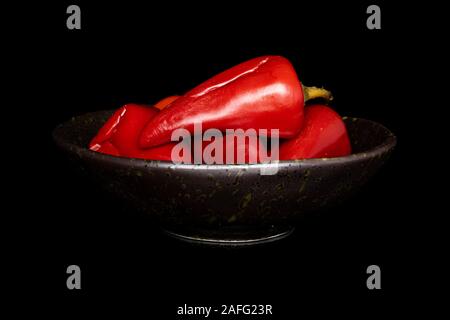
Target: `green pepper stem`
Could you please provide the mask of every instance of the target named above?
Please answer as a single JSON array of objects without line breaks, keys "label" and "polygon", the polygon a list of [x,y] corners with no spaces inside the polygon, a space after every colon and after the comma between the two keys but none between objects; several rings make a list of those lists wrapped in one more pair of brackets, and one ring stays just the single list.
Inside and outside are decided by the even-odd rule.
[{"label": "green pepper stem", "polygon": [[303,89],[304,99],[305,102],[309,100],[314,99],[320,98],[325,100],[328,102],[334,99],[331,93],[331,92],[323,88],[311,87],[303,86],[302,84]]}]

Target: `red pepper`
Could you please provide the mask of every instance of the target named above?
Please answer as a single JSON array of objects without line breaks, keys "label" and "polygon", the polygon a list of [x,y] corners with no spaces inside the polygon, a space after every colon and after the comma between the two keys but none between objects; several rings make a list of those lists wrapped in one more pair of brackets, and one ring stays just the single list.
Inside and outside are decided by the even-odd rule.
[{"label": "red pepper", "polygon": [[[231,136],[224,135],[216,138],[214,141],[203,141],[202,147],[203,163],[212,164],[243,164],[256,163],[260,162],[259,151],[266,152],[265,145],[261,143],[259,137],[255,136],[248,139],[246,137],[243,143],[239,143],[241,138],[239,137],[233,137],[235,138],[230,140]],[[214,148],[213,143],[221,147]],[[220,149],[221,154],[217,153],[218,149]],[[234,156],[232,158],[231,156],[232,151]],[[255,137],[255,141],[250,140]],[[216,152],[212,150],[215,149]]]},{"label": "red pepper", "polygon": [[98,151],[105,142],[109,142],[110,138],[114,135],[117,130],[117,127],[120,122],[121,118],[123,117],[126,112],[126,106],[124,106],[114,112],[113,114],[100,129],[95,137],[91,141],[89,145],[89,149],[94,151]]},{"label": "red pepper", "polygon": [[[182,162],[183,158],[182,159],[183,154],[180,155],[175,153],[172,157],[172,148],[178,144],[174,142],[173,142],[145,150],[141,150],[133,155],[131,157],[144,159],[155,160],[168,161],[180,163]],[[188,158],[191,158],[190,154]],[[190,159],[188,163],[191,163]]]},{"label": "red pepper", "polygon": [[117,148],[122,155],[132,157],[130,156],[135,156],[141,152],[141,148],[139,147],[138,142],[141,130],[142,130],[147,122],[158,114],[158,110],[149,106],[132,104],[129,104],[122,107],[127,111],[121,118],[120,122],[117,127],[117,130],[111,140],[111,141]]},{"label": "red pepper", "polygon": [[324,105],[312,105],[305,108],[305,118],[302,130],[298,136],[281,144],[279,152],[280,160],[334,157],[345,156],[351,154],[351,146],[346,127],[341,117],[332,109]]},{"label": "red pepper", "polygon": [[160,110],[161,110],[167,107],[174,101],[180,97],[175,95],[173,96],[169,96],[159,101],[155,104],[152,106],[154,107]]},{"label": "red pepper", "polygon": [[91,150],[101,153],[107,154],[115,156],[120,156],[120,154],[116,147],[109,141],[104,141],[103,143],[99,144],[94,144],[91,148]]},{"label": "red pepper", "polygon": [[138,140],[140,132],[147,122],[158,113],[158,110],[148,106],[133,104],[128,104],[115,111],[114,113],[107,121],[104,126],[100,129],[96,137],[90,142],[90,150],[98,151],[97,145],[102,145],[106,142],[110,142],[118,151],[122,156],[132,156],[141,150],[138,145]]},{"label": "red pepper", "polygon": [[138,143],[139,136],[141,131],[147,122],[158,113],[158,110],[149,106],[133,104],[127,104],[116,111],[107,121],[92,140],[89,146],[91,150],[116,156],[121,156],[137,158],[145,158],[149,159],[171,161],[171,152],[173,144],[165,145],[145,150],[139,148]]},{"label": "red pepper", "polygon": [[298,134],[302,126],[304,102],[310,98],[321,97],[330,98],[330,93],[323,89],[302,87],[294,69],[288,60],[279,56],[264,56],[244,62],[213,77],[175,100],[149,121],[142,132],[139,142],[141,147],[148,148],[170,142],[173,130],[180,128],[186,129],[192,134],[194,130],[194,123],[201,123],[204,130],[214,128],[223,131],[227,129],[272,129],[279,129],[279,137],[284,138],[293,138]]}]

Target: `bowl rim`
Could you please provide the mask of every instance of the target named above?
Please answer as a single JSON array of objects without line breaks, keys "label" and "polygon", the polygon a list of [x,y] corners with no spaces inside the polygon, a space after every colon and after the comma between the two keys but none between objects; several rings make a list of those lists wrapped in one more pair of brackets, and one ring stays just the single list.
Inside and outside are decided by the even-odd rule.
[{"label": "bowl rim", "polygon": [[86,147],[82,147],[78,145],[67,141],[57,134],[63,127],[77,118],[90,114],[103,112],[112,110],[99,110],[101,111],[91,112],[75,116],[68,120],[56,126],[52,132],[52,136],[54,141],[65,149],[74,150],[78,155],[82,154],[90,158],[102,159],[115,162],[121,162],[128,161],[136,165],[140,164],[145,167],[174,168],[186,169],[207,170],[215,169],[219,170],[228,169],[255,169],[268,168],[272,166],[279,166],[286,167],[296,165],[317,165],[318,163],[331,165],[346,162],[358,161],[362,159],[372,158],[385,153],[389,151],[395,147],[397,143],[397,137],[387,128],[378,122],[362,118],[347,116],[342,116],[343,121],[362,121],[372,123],[379,127],[386,132],[387,138],[380,144],[366,151],[354,153],[346,156],[323,158],[295,159],[296,160],[280,160],[268,163],[242,164],[176,164],[170,161],[156,160],[116,156],[101,153],[93,151]]}]

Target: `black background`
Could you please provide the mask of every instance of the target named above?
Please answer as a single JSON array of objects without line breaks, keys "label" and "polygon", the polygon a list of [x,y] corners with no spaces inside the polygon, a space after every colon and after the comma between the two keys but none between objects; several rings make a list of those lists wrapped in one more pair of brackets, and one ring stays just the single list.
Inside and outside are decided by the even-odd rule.
[{"label": "black background", "polygon": [[[43,4],[18,9],[28,28],[19,23],[10,25],[20,36],[9,35],[18,50],[11,63],[17,70],[9,81],[28,89],[15,93],[18,114],[9,125],[21,118],[26,129],[13,132],[22,143],[13,145],[26,155],[10,189],[18,191],[14,196],[18,229],[14,262],[21,265],[21,281],[35,269],[34,286],[27,280],[16,284],[20,294],[29,294],[42,307],[64,316],[55,306],[61,306],[71,314],[115,314],[120,311],[139,312],[146,318],[176,319],[176,307],[184,304],[218,306],[222,304],[273,304],[274,318],[300,317],[306,314],[366,317],[373,315],[401,314],[419,307],[414,301],[420,293],[419,287],[428,280],[421,275],[422,261],[432,264],[431,251],[423,242],[428,226],[416,213],[431,210],[421,202],[427,191],[419,181],[425,174],[410,156],[426,139],[415,130],[420,112],[418,74],[422,68],[419,50],[428,44],[420,39],[425,22],[413,15],[422,9],[411,5],[398,5],[376,2],[382,9],[382,30],[368,30],[366,8],[371,2],[340,4],[317,2],[293,4],[285,1],[263,2],[200,2],[155,4],[125,1],[116,3],[75,1],[81,7],[82,30],[66,29],[66,7],[73,3]],[[398,145],[390,161],[356,197],[342,206],[305,220],[291,237],[278,243],[258,247],[235,250],[187,245],[165,237],[142,216],[121,210],[120,205],[71,172],[51,140],[51,131],[58,124],[73,116],[96,110],[117,108],[127,102],[152,103],[168,95],[180,94],[216,73],[245,60],[264,54],[283,55],[292,61],[302,82],[308,85],[324,86],[332,91],[335,98],[333,105],[340,114],[370,119],[382,123],[398,136]],[[80,265],[82,272],[82,291],[66,289],[66,267],[72,264]],[[372,264],[380,265],[382,273],[382,290],[368,290],[366,268]]]}]

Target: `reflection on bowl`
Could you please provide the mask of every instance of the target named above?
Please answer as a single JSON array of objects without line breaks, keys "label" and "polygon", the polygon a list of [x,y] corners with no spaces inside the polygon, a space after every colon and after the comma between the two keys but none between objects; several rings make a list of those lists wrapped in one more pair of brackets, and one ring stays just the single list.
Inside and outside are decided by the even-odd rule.
[{"label": "reflection on bowl", "polygon": [[[291,233],[297,219],[310,212],[334,205],[346,199],[363,185],[385,163],[396,143],[396,138],[388,129],[373,121],[354,118],[344,118],[352,144],[353,154],[346,157],[281,161],[276,164],[226,165],[177,165],[167,162],[115,157],[91,151],[86,146],[113,111],[100,111],[76,117],[58,126],[52,133],[56,144],[92,179],[113,195],[122,199],[134,208],[151,216],[170,234],[185,240],[228,245],[241,245],[265,242],[282,238]],[[279,166],[276,175],[260,175],[263,166]]]}]

